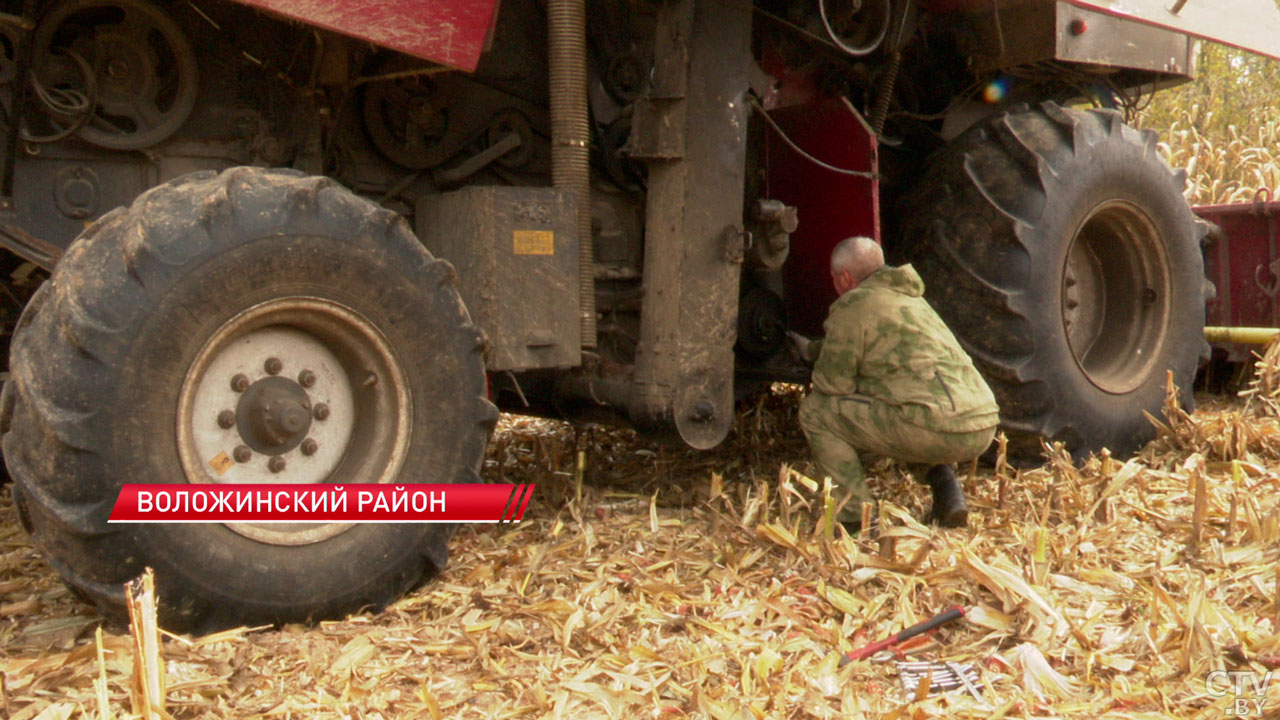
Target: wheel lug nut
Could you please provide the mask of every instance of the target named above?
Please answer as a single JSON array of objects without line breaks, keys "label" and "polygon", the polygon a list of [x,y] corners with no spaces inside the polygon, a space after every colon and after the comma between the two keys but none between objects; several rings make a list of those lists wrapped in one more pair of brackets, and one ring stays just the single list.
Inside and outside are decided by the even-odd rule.
[{"label": "wheel lug nut", "polygon": [[278,473],[284,470],[286,466],[286,462],[284,458],[280,456],[273,456],[268,463],[268,469],[273,473]]},{"label": "wheel lug nut", "polygon": [[315,384],[316,378],[315,374],[309,370],[302,370],[298,376],[298,383],[305,388],[310,388]]},{"label": "wheel lug nut", "polygon": [[239,445],[233,451],[233,458],[238,463],[247,463],[252,457],[252,451],[247,446]]},{"label": "wheel lug nut", "polygon": [[317,403],[313,409],[313,415],[316,420],[324,421],[329,416],[330,410],[326,403]]},{"label": "wheel lug nut", "polygon": [[300,447],[302,454],[308,456],[314,455],[318,448],[318,443],[313,439],[307,438],[309,439],[304,440]]},{"label": "wheel lug nut", "polygon": [[280,373],[283,368],[283,364],[282,361],[274,357],[270,357],[264,363],[264,368],[267,373],[271,375],[276,375]]},{"label": "wheel lug nut", "polygon": [[237,374],[231,378],[231,387],[235,392],[240,393],[245,391],[250,387],[250,382],[247,376],[243,374]]},{"label": "wheel lug nut", "polygon": [[217,417],[218,426],[224,429],[229,429],[235,426],[236,422],[236,416],[234,412],[230,410],[222,410]]}]

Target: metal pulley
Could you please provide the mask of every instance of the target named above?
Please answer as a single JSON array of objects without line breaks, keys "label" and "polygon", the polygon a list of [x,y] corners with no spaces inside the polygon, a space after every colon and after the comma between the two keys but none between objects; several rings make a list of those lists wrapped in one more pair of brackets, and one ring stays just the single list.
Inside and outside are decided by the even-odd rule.
[{"label": "metal pulley", "polygon": [[851,56],[865,56],[879,49],[887,34],[892,14],[889,0],[816,0],[824,31],[833,44]]},{"label": "metal pulley", "polygon": [[[41,21],[34,36],[35,77],[47,87],[82,83],[92,105],[91,115],[76,134],[86,141],[112,150],[136,150],[156,145],[173,135],[188,119],[194,107],[198,91],[196,55],[189,39],[175,20],[156,5],[140,0],[73,0],[54,7]],[[69,70],[63,57],[82,58],[92,70],[93,82],[88,83]]]},{"label": "metal pulley", "polygon": [[451,154],[447,138],[458,131],[447,110],[449,95],[433,75],[438,69],[397,56],[379,66],[373,78],[367,81],[362,101],[362,113],[365,127],[376,148],[391,161],[409,169],[429,169],[443,163]]}]

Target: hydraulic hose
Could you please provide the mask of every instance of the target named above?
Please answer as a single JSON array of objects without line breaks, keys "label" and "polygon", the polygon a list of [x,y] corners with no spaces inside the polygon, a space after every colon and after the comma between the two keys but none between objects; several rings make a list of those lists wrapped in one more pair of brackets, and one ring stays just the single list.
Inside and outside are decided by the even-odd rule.
[{"label": "hydraulic hose", "polygon": [[552,183],[554,187],[568,190],[576,197],[579,246],[580,333],[582,348],[594,348],[596,344],[596,324],[593,244],[591,230],[589,159],[589,128],[587,86],[586,12],[585,0],[548,0],[549,87],[552,140]]}]

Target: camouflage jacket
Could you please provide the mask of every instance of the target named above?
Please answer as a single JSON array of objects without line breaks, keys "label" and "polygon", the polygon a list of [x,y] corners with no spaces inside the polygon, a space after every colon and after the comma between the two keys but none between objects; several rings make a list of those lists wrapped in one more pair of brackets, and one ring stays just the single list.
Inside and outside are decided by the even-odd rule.
[{"label": "camouflage jacket", "polygon": [[966,432],[994,427],[998,421],[998,407],[992,393],[957,340],[923,296],[924,284],[910,264],[897,267],[885,266],[834,302],[824,325],[826,336],[819,349],[813,373],[814,390],[829,395],[865,395],[902,408],[906,421],[931,430],[945,432]]}]

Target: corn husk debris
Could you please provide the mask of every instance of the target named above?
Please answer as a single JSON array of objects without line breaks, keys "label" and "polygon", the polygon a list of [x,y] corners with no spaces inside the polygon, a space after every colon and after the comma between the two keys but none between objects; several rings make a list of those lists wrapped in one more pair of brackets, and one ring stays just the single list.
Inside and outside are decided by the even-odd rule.
[{"label": "corn husk debris", "polygon": [[[828,520],[841,495],[816,473],[794,419],[799,390],[782,386],[741,407],[736,431],[720,450],[702,454],[646,444],[627,431],[599,427],[577,434],[566,424],[506,417],[485,460],[484,476],[493,482],[538,482],[538,493],[521,525],[461,528],[444,574],[386,609],[307,627],[243,628],[201,638],[166,635],[158,649],[164,677],[163,711],[177,718],[767,718],[906,717],[1219,718],[1230,699],[1212,694],[1205,678],[1213,671],[1260,672],[1280,665],[1277,601],[1280,542],[1280,431],[1258,403],[1207,398],[1189,415],[1172,399],[1155,441],[1131,461],[1097,458],[1074,468],[1060,448],[1048,447],[1046,467],[1019,471],[998,457],[995,468],[962,469],[972,513],[968,529],[942,530],[919,524],[929,493],[890,460],[868,463],[879,529],[854,539]],[[63,588],[23,535],[5,492],[0,502],[0,616],[4,710],[12,717],[130,717],[136,650],[127,630],[108,627],[96,641],[98,617]],[[960,692],[919,698],[903,693],[892,662],[859,661],[840,666],[839,656],[954,606],[970,608],[968,618],[912,642],[900,659],[971,664],[982,673],[984,706]],[[1264,698],[1268,713],[1280,708],[1280,682]]]}]

